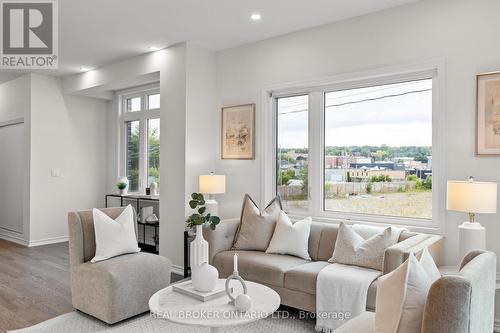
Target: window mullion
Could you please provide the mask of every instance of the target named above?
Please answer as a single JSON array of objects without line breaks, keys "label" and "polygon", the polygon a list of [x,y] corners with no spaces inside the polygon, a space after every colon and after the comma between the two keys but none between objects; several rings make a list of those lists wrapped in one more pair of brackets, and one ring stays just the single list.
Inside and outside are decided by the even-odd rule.
[{"label": "window mullion", "polygon": [[323,196],[321,182],[322,178],[322,146],[322,140],[323,126],[322,116],[323,94],[319,91],[310,92],[309,99],[309,176],[309,211],[316,216],[322,209],[321,201]]},{"label": "window mullion", "polygon": [[142,192],[147,186],[147,118],[141,116],[140,124],[139,157],[139,175],[140,173],[139,182],[139,192]]}]

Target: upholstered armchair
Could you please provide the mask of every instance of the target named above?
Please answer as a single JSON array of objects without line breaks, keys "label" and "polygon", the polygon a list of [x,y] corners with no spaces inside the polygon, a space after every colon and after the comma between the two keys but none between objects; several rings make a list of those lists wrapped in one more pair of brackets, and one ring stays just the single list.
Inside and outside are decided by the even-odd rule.
[{"label": "upholstered armchair", "polygon": [[[93,217],[92,211],[83,211],[68,213],[70,263],[72,303],[75,308],[107,323],[112,324],[149,310],[148,305],[149,298],[157,291],[169,285],[171,265],[170,261],[163,257],[147,253],[138,253],[122,255],[106,260],[95,263],[89,262],[95,256],[95,237]],[[100,209],[106,214],[114,219],[120,215],[124,208],[114,208]]]},{"label": "upholstered armchair", "polygon": [[[496,256],[493,252],[476,250],[466,255],[462,261],[459,272],[455,275],[447,275],[440,278],[431,285],[425,306],[421,333],[442,333],[446,332],[461,333],[493,333],[496,274]],[[337,329],[335,333],[369,333],[374,332],[375,313],[371,312],[366,312],[343,325]]]}]

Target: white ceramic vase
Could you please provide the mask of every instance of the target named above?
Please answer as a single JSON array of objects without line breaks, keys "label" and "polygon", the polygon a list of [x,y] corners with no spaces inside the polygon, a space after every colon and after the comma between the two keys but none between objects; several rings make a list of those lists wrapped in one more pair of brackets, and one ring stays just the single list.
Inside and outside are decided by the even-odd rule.
[{"label": "white ceramic vase", "polygon": [[204,263],[208,263],[208,242],[204,239],[203,234],[203,225],[196,225],[196,236],[194,240],[190,244],[190,265],[192,268],[196,266],[202,265]]},{"label": "white ceramic vase", "polygon": [[217,269],[213,266],[206,263],[201,264],[203,265],[199,265],[192,268],[192,274],[191,279],[195,290],[202,292],[209,292],[213,291],[216,287],[218,278],[218,273]]},{"label": "white ceramic vase", "polygon": [[209,292],[215,289],[218,278],[218,272],[216,268],[208,264],[208,253],[209,247],[208,243],[203,236],[203,225],[196,225],[196,237],[190,244],[190,253],[191,279],[195,290],[202,292]]}]

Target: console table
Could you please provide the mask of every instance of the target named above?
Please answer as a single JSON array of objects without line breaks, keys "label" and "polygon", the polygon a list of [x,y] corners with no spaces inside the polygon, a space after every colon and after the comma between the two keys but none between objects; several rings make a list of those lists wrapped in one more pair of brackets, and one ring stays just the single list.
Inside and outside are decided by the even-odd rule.
[{"label": "console table", "polygon": [[[159,222],[153,223],[144,223],[138,217],[138,227],[142,227],[142,239],[138,239],[138,244],[142,251],[157,254],[159,253],[157,249],[158,240],[159,234]],[[131,202],[136,205],[135,206],[136,211],[139,217],[140,215],[140,210],[142,207],[146,207],[146,205],[140,203],[159,203],[159,196],[135,195],[105,194],[105,207],[108,208],[109,204],[109,199],[114,198],[120,201],[120,205],[122,207]],[[154,228],[154,245],[146,243],[146,232],[147,228]]]}]

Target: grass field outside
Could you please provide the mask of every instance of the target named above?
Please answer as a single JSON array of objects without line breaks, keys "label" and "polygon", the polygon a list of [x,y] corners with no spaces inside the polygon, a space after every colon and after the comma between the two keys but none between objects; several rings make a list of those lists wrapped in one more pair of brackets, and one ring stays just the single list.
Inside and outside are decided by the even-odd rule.
[{"label": "grass field outside", "polygon": [[[390,193],[379,193],[365,194],[346,197],[338,197],[326,199],[325,206],[326,210],[331,211],[349,212],[353,213],[368,214],[391,216],[432,219],[432,191],[425,191],[415,190],[411,191]],[[283,200],[283,205],[286,210],[303,211],[307,210],[307,200]]]}]

